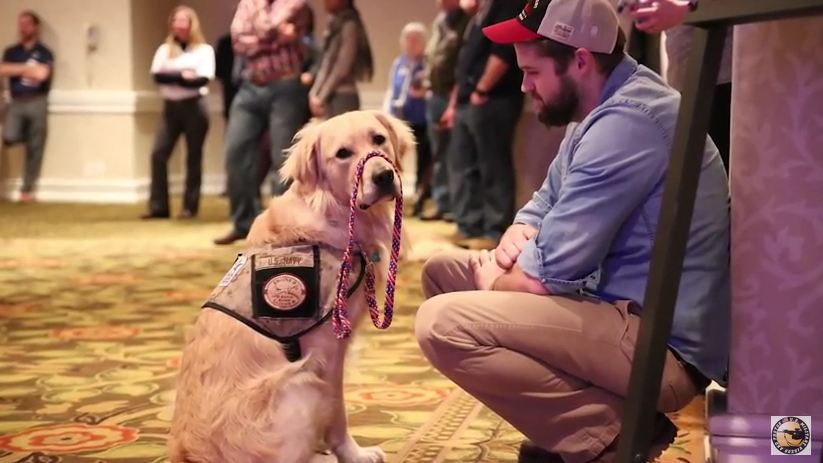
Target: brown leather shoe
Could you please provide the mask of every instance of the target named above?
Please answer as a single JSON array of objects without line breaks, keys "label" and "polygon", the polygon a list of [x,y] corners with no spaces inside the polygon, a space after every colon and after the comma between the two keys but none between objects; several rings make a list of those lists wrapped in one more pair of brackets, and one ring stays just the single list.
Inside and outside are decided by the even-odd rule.
[{"label": "brown leather shoe", "polygon": [[219,245],[228,245],[232,244],[237,241],[246,239],[246,235],[239,233],[235,231],[232,231],[227,234],[223,236],[213,239],[214,244]]},{"label": "brown leather shoe", "polygon": [[472,238],[468,238],[455,242],[456,245],[462,248],[472,250],[491,250],[495,249],[498,244],[498,241],[491,238],[485,237],[476,237]]},{"label": "brown leather shoe", "polygon": [[469,239],[469,237],[459,231],[454,231],[454,232],[447,235],[446,234],[446,239],[451,242],[451,243],[456,245],[460,242]]},{"label": "brown leather shoe", "polygon": [[19,196],[18,202],[23,204],[27,204],[36,202],[36,199],[33,193],[29,192],[21,192]]},{"label": "brown leather shoe", "polygon": [[193,211],[186,209],[184,209],[180,211],[181,212],[177,215],[177,219],[183,220],[192,219],[196,217],[196,213],[192,212]]},{"label": "brown leather shoe", "polygon": [[150,211],[141,215],[140,218],[141,220],[164,219],[168,219],[170,216],[168,212],[162,213],[164,212],[154,212]]}]

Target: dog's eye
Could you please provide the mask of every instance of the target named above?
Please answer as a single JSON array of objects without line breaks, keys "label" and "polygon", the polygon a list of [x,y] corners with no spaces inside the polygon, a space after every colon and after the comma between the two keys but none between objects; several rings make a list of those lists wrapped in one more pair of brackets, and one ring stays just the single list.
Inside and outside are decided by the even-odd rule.
[{"label": "dog's eye", "polygon": [[345,159],[350,157],[354,154],[353,153],[352,151],[346,148],[340,148],[336,153],[336,157],[339,159]]},{"label": "dog's eye", "polygon": [[373,136],[373,143],[378,146],[379,146],[383,145],[386,141],[386,137],[382,135],[378,134]]}]

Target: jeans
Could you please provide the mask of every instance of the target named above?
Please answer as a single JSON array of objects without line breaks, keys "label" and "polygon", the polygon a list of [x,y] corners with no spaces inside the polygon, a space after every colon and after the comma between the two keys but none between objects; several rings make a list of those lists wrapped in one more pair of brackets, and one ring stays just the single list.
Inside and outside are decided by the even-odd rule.
[{"label": "jeans", "polygon": [[459,232],[469,237],[487,237],[498,240],[512,222],[513,216],[515,187],[512,160],[512,152],[515,129],[522,109],[522,96],[503,98],[493,98],[481,106],[475,106],[468,104],[460,105],[457,110],[448,161],[452,207]]},{"label": "jeans", "polygon": [[448,106],[448,95],[433,94],[427,101],[427,115],[428,135],[433,161],[432,168],[431,191],[432,199],[440,213],[452,212],[449,191],[449,174],[447,165],[451,136],[451,129],[439,129],[439,121]]},{"label": "jeans", "polygon": [[254,219],[261,212],[261,202],[257,179],[258,169],[259,137],[268,127],[271,141],[271,172],[272,192],[277,196],[286,190],[278,175],[283,159],[283,152],[289,147],[296,132],[308,121],[309,113],[305,90],[297,78],[289,78],[262,85],[247,82],[243,83],[232,104],[228,127],[226,133],[226,165],[231,216],[235,233],[245,236],[248,232]]}]

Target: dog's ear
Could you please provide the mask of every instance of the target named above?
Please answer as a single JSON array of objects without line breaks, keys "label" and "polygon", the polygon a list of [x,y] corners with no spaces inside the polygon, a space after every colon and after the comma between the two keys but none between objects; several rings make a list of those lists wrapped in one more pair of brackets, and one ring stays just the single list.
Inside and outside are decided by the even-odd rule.
[{"label": "dog's ear", "polygon": [[280,170],[280,174],[284,181],[290,179],[298,184],[312,186],[317,183],[318,155],[319,127],[320,123],[310,122],[297,133],[294,138],[294,142],[290,148],[287,156]]},{"label": "dog's ear", "polygon": [[398,158],[398,169],[402,170],[403,159],[409,155],[413,155],[416,151],[416,142],[412,131],[408,124],[401,120],[383,111],[373,111],[374,115],[383,126],[388,130],[390,141]]}]

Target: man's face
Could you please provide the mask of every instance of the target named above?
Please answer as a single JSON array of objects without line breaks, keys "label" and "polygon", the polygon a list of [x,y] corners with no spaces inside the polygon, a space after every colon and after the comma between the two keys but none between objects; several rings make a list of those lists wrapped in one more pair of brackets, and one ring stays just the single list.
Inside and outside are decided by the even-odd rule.
[{"label": "man's face", "polygon": [[37,34],[38,28],[33,19],[29,15],[23,14],[18,17],[18,28],[20,39],[23,41],[27,41],[36,38]]},{"label": "man's face", "polygon": [[521,90],[532,97],[539,120],[547,126],[564,126],[571,122],[578,111],[580,100],[578,86],[568,72],[557,74],[554,60],[540,54],[537,46],[533,44],[515,44],[518,65],[524,72]]}]

